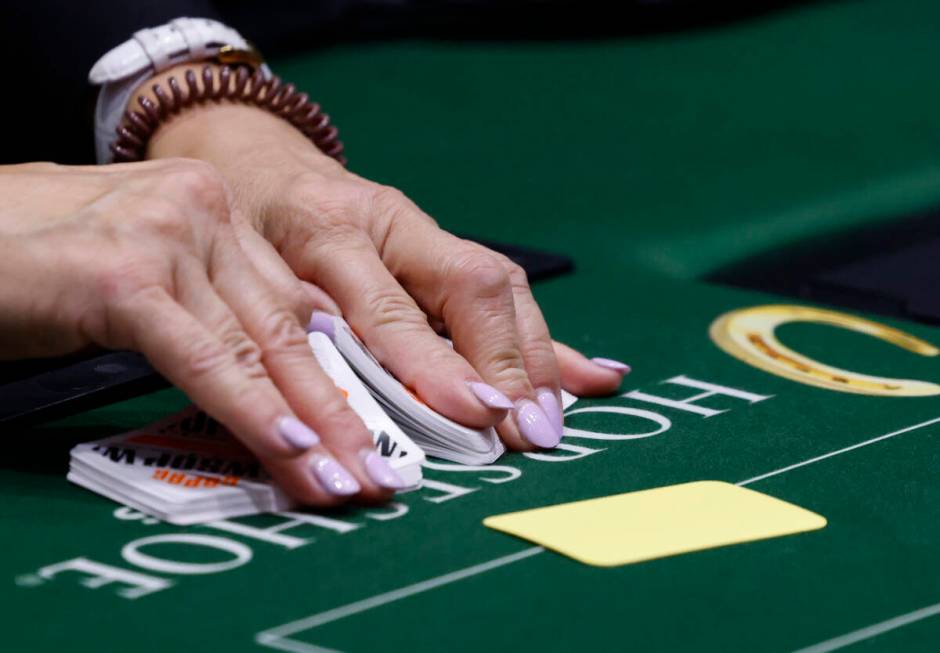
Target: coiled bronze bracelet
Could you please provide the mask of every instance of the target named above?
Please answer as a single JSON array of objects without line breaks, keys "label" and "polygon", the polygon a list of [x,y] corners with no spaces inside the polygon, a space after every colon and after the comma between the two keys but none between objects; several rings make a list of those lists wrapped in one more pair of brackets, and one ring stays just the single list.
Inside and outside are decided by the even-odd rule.
[{"label": "coiled bronze bracelet", "polygon": [[319,104],[310,101],[307,94],[298,92],[293,84],[285,84],[276,76],[265,79],[260,70],[250,73],[248,68],[223,66],[219,72],[217,85],[212,65],[207,65],[201,70],[202,85],[198,85],[195,71],[187,70],[184,75],[186,86],[185,92],[175,77],[169,76],[166,81],[169,91],[158,83],[151,86],[156,102],[142,95],[137,100],[141,110],[127,109],[116,131],[118,138],[109,146],[116,162],[138,161],[145,158],[147,144],[159,125],[184,109],[195,105],[226,100],[260,107],[286,120],[309,138],[318,149],[345,165],[344,146],[338,139],[338,129],[330,123],[329,116],[321,111]]}]

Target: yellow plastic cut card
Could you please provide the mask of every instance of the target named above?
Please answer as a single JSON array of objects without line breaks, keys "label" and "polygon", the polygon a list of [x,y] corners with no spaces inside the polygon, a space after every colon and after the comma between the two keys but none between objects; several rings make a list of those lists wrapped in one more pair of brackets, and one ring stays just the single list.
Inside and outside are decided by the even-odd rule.
[{"label": "yellow plastic cut card", "polygon": [[789,503],[755,491],[719,481],[694,482],[557,505],[488,517],[483,522],[485,526],[525,539],[589,565],[610,567],[733,544],[781,536],[823,528],[827,523],[824,517]]}]

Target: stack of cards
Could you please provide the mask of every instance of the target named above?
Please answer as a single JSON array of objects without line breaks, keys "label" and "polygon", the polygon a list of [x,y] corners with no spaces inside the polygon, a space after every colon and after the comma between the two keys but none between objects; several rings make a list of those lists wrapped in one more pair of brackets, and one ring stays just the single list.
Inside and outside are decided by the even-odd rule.
[{"label": "stack of cards", "polygon": [[292,504],[286,495],[274,485],[258,461],[216,422],[197,409],[192,408],[164,420],[130,433],[78,445],[71,450],[68,480],[140,511],[168,522],[184,525],[262,512],[275,512],[288,509]]},{"label": "stack of cards", "polygon": [[341,317],[334,317],[331,334],[336,347],[375,398],[393,419],[427,454],[462,464],[479,465],[492,463],[506,451],[494,428],[478,430],[463,426],[439,414],[422,402],[378,362]]},{"label": "stack of cards", "polygon": [[[69,480],[130,507],[172,523],[184,525],[263,512],[275,512],[291,509],[295,505],[271,480],[260,464],[226,429],[193,406],[180,413],[133,432],[78,445],[71,450]],[[351,408],[357,412],[371,432],[377,450],[410,486],[419,487],[424,452],[411,441],[376,402],[327,336],[321,333],[311,333],[309,342],[321,366],[346,395]]]},{"label": "stack of cards", "polygon": [[308,334],[308,340],[320,366],[344,393],[351,408],[358,414],[372,434],[377,451],[384,457],[410,487],[418,487],[422,479],[421,465],[425,459],[425,452],[414,443],[382,408],[359,379],[328,336],[322,333],[316,332]]},{"label": "stack of cards", "polygon": [[[257,460],[226,429],[194,407],[136,431],[76,446],[71,453],[69,480],[133,508],[172,523],[189,524],[262,512],[278,512],[294,507],[288,497],[275,485]],[[344,393],[351,408],[359,415],[372,434],[376,449],[412,488],[421,485],[421,466],[426,454],[467,465],[483,465],[495,461],[505,450],[494,428],[476,430],[458,424],[432,410],[380,365],[343,319],[336,316],[323,332],[312,332],[307,339],[321,367]],[[575,399],[564,392],[565,408]]]}]

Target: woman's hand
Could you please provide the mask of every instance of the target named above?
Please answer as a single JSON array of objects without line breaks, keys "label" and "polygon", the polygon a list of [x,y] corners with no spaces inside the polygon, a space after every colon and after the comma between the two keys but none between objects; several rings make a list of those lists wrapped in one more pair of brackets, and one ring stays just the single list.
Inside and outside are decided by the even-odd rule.
[{"label": "woman's hand", "polygon": [[[613,361],[592,362],[567,347],[554,343],[522,269],[502,255],[447,233],[400,192],[354,175],[318,151],[288,123],[252,106],[217,104],[190,109],[160,129],[150,142],[149,157],[184,156],[206,160],[217,166],[232,186],[236,204],[300,278],[319,285],[336,301],[344,315],[379,360],[435,410],[473,428],[496,425],[503,440],[513,448],[553,447],[560,441],[562,425],[559,390],[563,386],[580,395],[615,391],[628,367]],[[453,341],[453,350],[434,331],[446,332]]]},{"label": "woman's hand", "polygon": [[[141,351],[159,371],[248,446],[289,494],[308,504],[328,507],[354,495],[368,501],[386,499],[402,481],[373,450],[371,435],[317,363],[308,344],[304,328],[319,295],[299,282],[267,243],[251,228],[240,228],[225,182],[210,165],[197,161],[169,160],[81,169],[42,164],[0,168],[0,308],[0,358],[61,355],[92,346]],[[266,272],[260,273],[253,261],[261,261]]]}]

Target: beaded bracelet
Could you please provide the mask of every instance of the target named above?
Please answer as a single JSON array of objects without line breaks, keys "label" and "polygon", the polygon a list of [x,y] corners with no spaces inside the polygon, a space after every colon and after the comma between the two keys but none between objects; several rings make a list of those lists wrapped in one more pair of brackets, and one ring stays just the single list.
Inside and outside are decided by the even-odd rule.
[{"label": "beaded bracelet", "polygon": [[153,84],[152,89],[156,102],[142,95],[137,100],[141,110],[127,109],[116,131],[118,139],[109,146],[116,162],[140,161],[145,157],[147,144],[158,127],[185,108],[225,100],[256,106],[286,120],[304,134],[320,150],[345,165],[344,146],[338,139],[338,129],[330,124],[329,115],[322,113],[319,105],[310,101],[307,94],[298,92],[293,84],[285,84],[276,76],[265,79],[260,69],[252,74],[244,65],[234,68],[225,65],[220,69],[217,86],[212,66],[207,65],[201,70],[202,85],[197,84],[197,77],[194,71],[188,69],[185,74],[186,92],[172,75],[166,81],[169,92],[159,83]]}]

